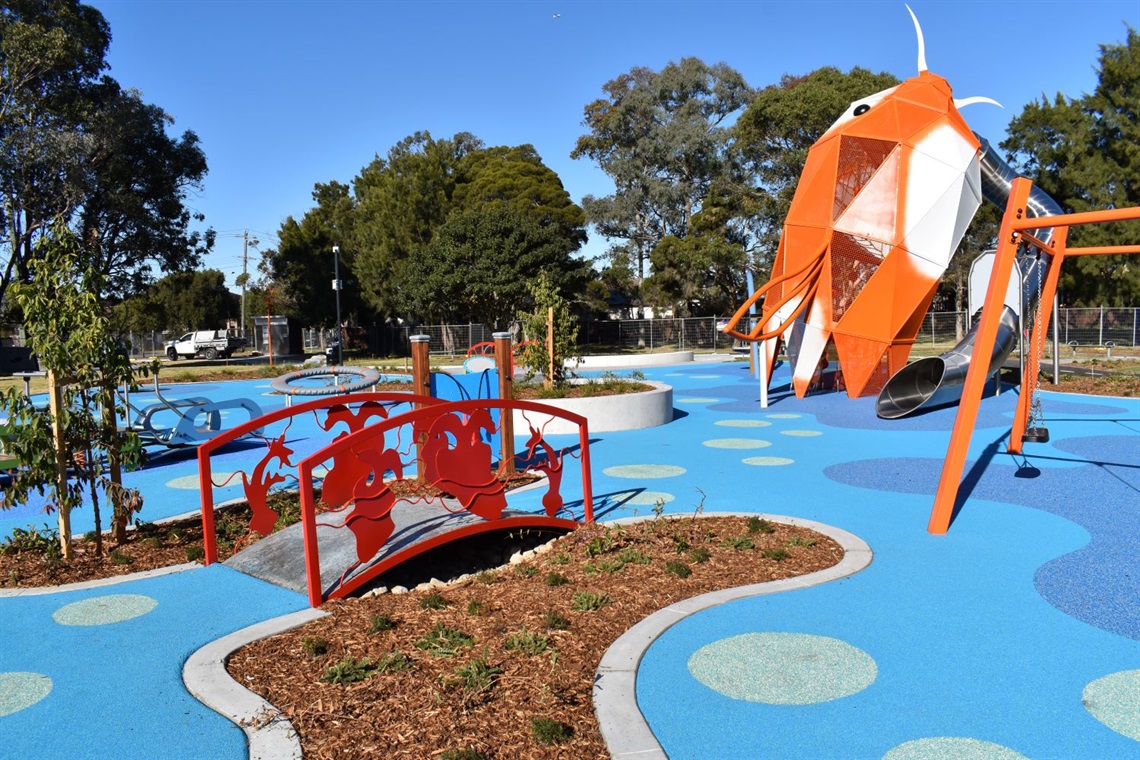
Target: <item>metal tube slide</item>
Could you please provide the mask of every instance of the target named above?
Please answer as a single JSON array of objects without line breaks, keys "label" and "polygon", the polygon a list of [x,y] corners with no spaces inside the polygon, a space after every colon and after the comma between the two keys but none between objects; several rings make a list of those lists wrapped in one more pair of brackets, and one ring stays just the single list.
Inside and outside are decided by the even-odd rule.
[{"label": "metal tube slide", "polygon": [[[898,419],[921,409],[958,402],[960,398],[976,341],[980,314],[973,314],[971,329],[955,347],[939,356],[920,359],[899,370],[884,386],[876,402],[876,413],[882,419]],[[983,197],[1003,209],[1010,194],[1012,183],[1017,175],[993,149],[985,139],[977,136],[981,144],[980,163]],[[1017,263],[1022,273],[1022,302],[1029,311],[1035,311],[1039,292],[1047,270],[1049,255],[1024,249],[1019,252]],[[1003,309],[998,335],[989,362],[988,376],[997,371],[1016,345],[1021,322],[1017,313],[1007,305]],[[1026,212],[1030,218],[1063,214],[1062,208],[1048,195],[1034,184]],[[1051,242],[1052,228],[1041,228],[1030,233],[1045,243]]]}]

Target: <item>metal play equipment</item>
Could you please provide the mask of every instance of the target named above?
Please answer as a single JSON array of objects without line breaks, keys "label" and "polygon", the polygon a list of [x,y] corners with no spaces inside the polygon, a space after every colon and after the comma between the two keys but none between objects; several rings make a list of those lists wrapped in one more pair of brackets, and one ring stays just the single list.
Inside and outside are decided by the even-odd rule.
[{"label": "metal play equipment", "polygon": [[[991,354],[1001,335],[1005,297],[1016,258],[1027,254],[1018,251],[1039,252],[1046,266],[1030,341],[1029,357],[1024,366],[1019,397],[1008,444],[1009,453],[1020,454],[1024,442],[1047,440],[1048,435],[1039,416],[1032,421],[1043,335],[1049,322],[1062,264],[1067,256],[1140,253],[1140,245],[1072,248],[1067,245],[1069,227],[1073,226],[1140,219],[1140,207],[1038,217],[1030,213],[1034,187],[1029,179],[1017,178],[1011,184],[1011,193],[998,237],[998,248],[986,297],[978,324],[973,353],[981,357]],[[969,363],[958,410],[927,531],[936,534],[946,534],[954,515],[958,492],[987,374],[981,360]],[[1041,239],[1034,234],[1040,227],[1053,229],[1052,242]]]},{"label": "metal play equipment", "polygon": [[[134,415],[126,429],[138,435],[143,444],[154,444],[172,448],[202,445],[222,432],[222,411],[242,409],[252,421],[262,416],[262,409],[254,400],[242,398],[214,401],[204,397],[191,397],[183,399],[170,400],[163,396],[157,372],[154,377],[154,393],[159,402],[137,409],[130,402],[129,392],[122,392],[122,398],[126,406]],[[173,425],[165,425],[160,421],[171,416],[175,419]]]},{"label": "metal play equipment", "polygon": [[[272,489],[294,486],[299,490],[303,543],[304,583],[312,606],[353,593],[382,573],[429,549],[479,533],[525,527],[568,530],[593,519],[587,422],[583,417],[541,404],[518,400],[482,399],[447,402],[427,396],[387,392],[321,398],[277,410],[216,437],[199,448],[198,456],[206,564],[218,561],[213,491],[239,477],[251,510],[250,534],[269,535],[279,517],[267,500]],[[262,435],[266,452],[248,471],[237,471],[215,484],[210,456],[226,443],[284,420],[286,428],[274,436]],[[557,416],[576,424],[579,431],[577,450],[556,448],[533,426],[522,454],[515,451],[513,430],[508,428],[514,409]],[[542,514],[509,510],[501,474],[529,472],[546,475]],[[346,428],[312,454],[294,462],[297,433],[289,430],[301,415],[312,415],[319,428],[330,433],[339,425]],[[568,458],[578,458],[581,467],[582,502],[571,509],[561,494],[563,467]],[[502,452],[496,455],[489,441],[497,434],[502,441]],[[299,556],[300,544],[290,544],[289,554]],[[354,547],[348,556],[343,548],[346,537]],[[394,415],[393,410],[401,405],[410,409]]]},{"label": "metal play equipment", "polygon": [[[292,396],[317,396],[338,395],[358,392],[374,386],[380,381],[381,375],[377,370],[367,367],[334,366],[330,367],[318,367],[288,372],[271,381],[272,390],[287,396],[287,404],[291,403]],[[297,381],[316,377],[330,377],[330,381],[323,385],[315,386],[294,385]],[[340,382],[343,376],[358,378],[350,382]]]},{"label": "metal play equipment", "polygon": [[[971,131],[958,110],[968,104],[993,101],[986,98],[955,99],[946,80],[927,71],[921,27],[911,11],[919,43],[918,75],[897,86],[855,102],[811,148],[783,229],[770,280],[736,311],[723,332],[737,339],[762,342],[762,357],[768,379],[782,341],[792,366],[795,395],[804,397],[829,346],[834,345],[849,397],[879,392],[890,376],[903,368],[945,268],[983,198],[979,139]],[[762,314],[751,329],[736,327],[748,324],[748,309],[765,297]]]}]

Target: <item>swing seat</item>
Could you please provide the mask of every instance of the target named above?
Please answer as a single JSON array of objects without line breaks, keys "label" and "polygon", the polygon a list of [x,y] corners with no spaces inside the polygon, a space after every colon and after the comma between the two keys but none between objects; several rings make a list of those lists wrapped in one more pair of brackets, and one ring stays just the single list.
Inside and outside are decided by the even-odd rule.
[{"label": "swing seat", "polygon": [[1047,443],[1050,438],[1048,429],[1044,427],[1037,426],[1027,428],[1022,437],[1022,442],[1039,443]]}]

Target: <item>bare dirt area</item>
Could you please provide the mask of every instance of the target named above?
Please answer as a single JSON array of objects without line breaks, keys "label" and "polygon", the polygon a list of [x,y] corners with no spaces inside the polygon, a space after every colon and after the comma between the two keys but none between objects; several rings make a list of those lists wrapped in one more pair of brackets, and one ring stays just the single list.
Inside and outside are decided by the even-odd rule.
[{"label": "bare dirt area", "polygon": [[328,603],[329,617],[238,650],[227,663],[233,677],[280,708],[299,730],[306,758],[607,758],[590,697],[594,674],[604,650],[627,629],[659,608],[705,592],[805,574],[835,565],[844,552],[833,540],[809,530],[753,518],[657,518],[627,527],[587,526],[554,541],[531,558],[443,586]]}]

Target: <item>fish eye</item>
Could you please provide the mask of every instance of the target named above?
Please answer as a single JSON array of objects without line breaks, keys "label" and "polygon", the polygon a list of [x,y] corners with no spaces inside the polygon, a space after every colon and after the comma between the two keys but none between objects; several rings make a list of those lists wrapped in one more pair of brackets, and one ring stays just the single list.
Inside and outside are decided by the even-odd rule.
[{"label": "fish eye", "polygon": [[855,116],[859,116],[865,113],[870,110],[870,105],[866,104],[860,104],[855,108],[853,112]]}]

